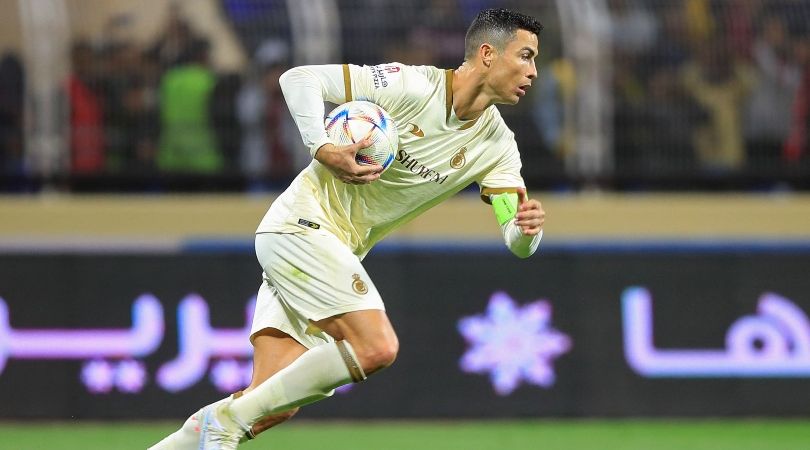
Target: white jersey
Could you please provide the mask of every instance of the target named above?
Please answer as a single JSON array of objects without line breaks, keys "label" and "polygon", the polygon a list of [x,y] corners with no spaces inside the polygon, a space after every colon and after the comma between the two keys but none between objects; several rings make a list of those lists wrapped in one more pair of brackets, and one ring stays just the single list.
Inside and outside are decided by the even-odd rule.
[{"label": "white jersey", "polygon": [[335,235],[361,258],[379,241],[395,229],[473,183],[477,183],[485,200],[490,193],[512,191],[525,185],[520,174],[521,162],[513,134],[507,127],[495,106],[490,106],[476,120],[462,121],[456,116],[452,106],[452,89],[453,71],[427,66],[412,66],[393,63],[373,66],[333,65],[299,67],[288,72],[282,80],[285,97],[306,145],[314,151],[329,141],[323,126],[324,101],[340,104],[352,100],[365,100],[378,104],[389,113],[398,126],[399,148],[392,164],[379,180],[363,185],[346,184],[337,179],[319,162],[313,161],[273,203],[257,229],[257,233],[272,232],[290,233],[308,229],[324,230]]}]

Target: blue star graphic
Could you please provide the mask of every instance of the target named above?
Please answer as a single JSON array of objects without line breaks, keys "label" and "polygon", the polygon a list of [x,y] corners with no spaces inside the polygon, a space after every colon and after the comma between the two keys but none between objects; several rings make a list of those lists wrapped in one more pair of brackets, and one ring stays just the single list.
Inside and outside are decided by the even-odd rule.
[{"label": "blue star graphic", "polygon": [[458,330],[470,346],[460,361],[461,370],[471,373],[489,373],[494,388],[497,394],[504,396],[509,395],[523,382],[547,388],[555,383],[555,375],[551,361],[569,350],[572,344],[568,336],[550,327],[552,311],[550,303],[545,300],[539,300],[521,307],[505,292],[496,292],[491,297],[485,314],[462,318],[458,323]]}]

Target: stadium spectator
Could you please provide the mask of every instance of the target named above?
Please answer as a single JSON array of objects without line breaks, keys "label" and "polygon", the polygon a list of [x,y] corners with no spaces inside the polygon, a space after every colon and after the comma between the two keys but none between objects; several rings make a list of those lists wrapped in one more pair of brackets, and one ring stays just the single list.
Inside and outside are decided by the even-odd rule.
[{"label": "stadium spectator", "polygon": [[242,76],[238,73],[228,73],[217,76],[211,96],[210,107],[210,121],[214,131],[217,145],[223,155],[223,169],[229,174],[235,173],[238,169],[238,161],[241,145],[242,136],[239,119],[237,98],[242,86]]},{"label": "stadium spectator", "polygon": [[754,75],[750,67],[742,62],[734,61],[721,37],[715,37],[707,44],[697,50],[697,57],[685,65],[683,73],[683,82],[686,90],[698,104],[705,108],[708,114],[708,120],[697,127],[693,136],[697,160],[701,168],[713,173],[722,173],[740,170],[745,162],[745,153],[742,129],[741,111],[747,99],[754,81]]},{"label": "stadium spectator", "polygon": [[762,20],[753,49],[753,61],[758,73],[758,80],[751,93],[751,98],[747,108],[746,137],[747,145],[753,164],[759,165],[764,162],[774,163],[780,159],[781,150],[790,131],[793,100],[795,96],[801,80],[801,68],[794,61],[793,47],[787,27],[779,15],[771,14],[765,16]]},{"label": "stadium spectator", "polygon": [[637,151],[633,165],[637,175],[647,177],[651,174],[661,174],[671,172],[686,174],[694,173],[695,165],[692,138],[696,126],[707,120],[706,110],[699,106],[683,89],[677,73],[663,66],[647,77],[645,100],[637,111],[636,121],[635,147]]},{"label": "stadium spectator", "polygon": [[722,31],[725,35],[728,42],[730,52],[737,58],[747,60],[751,59],[755,37],[756,19],[767,14],[763,9],[763,3],[749,0],[731,0],[720,4],[715,3],[716,14],[720,17],[720,21],[722,25]]},{"label": "stadium spectator", "polygon": [[122,129],[123,172],[133,175],[152,175],[156,169],[155,164],[160,127],[159,116],[157,106],[156,89],[147,74],[132,78],[123,94],[121,119]]},{"label": "stadium spectator", "polygon": [[[263,84],[264,70],[261,63],[261,58],[257,56],[250,68],[237,96],[237,109],[241,130],[241,142],[239,158],[239,167],[242,173],[247,177],[251,184],[251,189],[262,189],[262,179],[267,173],[267,145],[265,135],[265,109],[267,103],[264,96]],[[282,43],[278,44],[283,47],[286,54],[286,46]]]},{"label": "stadium spectator", "polygon": [[287,109],[279,82],[279,77],[290,67],[282,62],[265,67],[261,82],[263,86],[265,135],[266,149],[268,160],[267,171],[272,181],[288,181],[302,169],[308,165],[310,161],[301,157],[306,154],[301,152],[302,146],[300,140],[300,135]]},{"label": "stadium spectator", "polygon": [[792,109],[791,127],[788,139],[783,149],[783,159],[794,166],[801,161],[805,167],[810,166],[810,159],[808,155],[810,151],[810,109],[810,33],[797,38],[795,49],[796,59],[802,68],[802,76],[796,96],[792,103]]},{"label": "stadium spectator", "polygon": [[19,57],[11,53],[5,53],[0,60],[0,175],[22,175],[24,170],[23,157],[23,111],[25,84],[24,69]]},{"label": "stadium spectator", "polygon": [[659,29],[658,18],[645,7],[635,0],[609,0],[611,31],[611,37],[614,51],[624,55],[640,55],[648,51],[655,42]]},{"label": "stadium spectator", "polygon": [[568,58],[558,57],[546,64],[546,69],[540,72],[537,82],[538,93],[534,96],[535,102],[532,116],[539,134],[547,148],[562,161],[568,153],[574,151],[575,139],[573,116],[574,97],[576,93],[576,77],[574,66]]},{"label": "stadium spectator", "polygon": [[217,174],[224,168],[224,159],[218,147],[210,119],[210,103],[216,80],[215,74],[208,66],[209,43],[204,40],[196,40],[180,64],[168,70],[164,75],[160,83],[161,115],[161,133],[157,161],[157,166],[161,171],[178,173]]},{"label": "stadium spectator", "polygon": [[94,50],[87,42],[78,42],[73,47],[71,57],[73,69],[67,82],[70,110],[70,165],[72,173],[81,174],[97,174],[105,171],[106,159],[103,98],[97,90],[98,82],[97,58]]},{"label": "stadium spectator", "polygon": [[280,75],[289,68],[289,50],[287,44],[277,39],[267,39],[257,50],[250,73],[238,96],[239,117],[243,132],[243,138],[240,159],[240,167],[251,183],[251,189],[263,189],[277,187],[289,182],[294,176],[310,162],[300,138],[300,134],[288,111],[282,95],[278,81]]},{"label": "stadium spectator", "polygon": [[140,140],[143,134],[136,129],[142,127],[141,121],[149,118],[148,113],[156,114],[154,102],[150,102],[156,88],[148,83],[150,66],[141,48],[132,42],[122,41],[109,41],[102,52],[103,66],[103,76],[98,82],[103,105],[106,148],[106,169],[112,173],[131,170],[137,160],[135,147],[140,144],[132,139]]},{"label": "stadium spectator", "polygon": [[690,46],[686,29],[685,19],[682,9],[668,2],[658,9],[661,26],[655,42],[643,60],[644,65],[653,71],[662,68],[674,71],[678,71],[681,65],[688,60],[690,53]]},{"label": "stadium spectator", "polygon": [[179,4],[175,2],[170,7],[166,25],[161,35],[148,51],[150,58],[158,62],[162,70],[166,70],[179,64],[184,63],[196,42],[200,39],[193,31],[190,25],[186,19],[182,17]]},{"label": "stadium spectator", "polygon": [[682,2],[672,2],[680,5],[681,12],[685,19],[684,23],[688,38],[696,45],[701,45],[716,36],[716,20],[712,11],[710,0],[685,0]]}]

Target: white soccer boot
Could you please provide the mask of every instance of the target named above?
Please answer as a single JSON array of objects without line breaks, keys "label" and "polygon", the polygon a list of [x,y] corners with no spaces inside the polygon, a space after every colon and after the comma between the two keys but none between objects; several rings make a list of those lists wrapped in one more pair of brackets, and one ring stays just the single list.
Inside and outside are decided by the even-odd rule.
[{"label": "white soccer boot", "polygon": [[[201,408],[187,419],[181,428],[154,445],[147,450],[197,450],[199,445],[202,420],[204,413],[207,409],[215,408],[222,404],[231,400],[232,398],[228,397]],[[245,435],[241,440],[242,443],[248,440],[253,436]]]},{"label": "white soccer boot", "polygon": [[149,450],[195,450],[198,448],[199,440],[201,419],[206,408],[214,407],[227,400],[224,399],[202,408],[189,417],[184,423],[181,428],[148,449]]},{"label": "white soccer boot", "polygon": [[246,434],[250,427],[238,423],[236,419],[232,417],[228,409],[229,401],[222,404],[211,407],[204,408],[200,428],[199,450],[235,450],[239,444],[245,438]]}]

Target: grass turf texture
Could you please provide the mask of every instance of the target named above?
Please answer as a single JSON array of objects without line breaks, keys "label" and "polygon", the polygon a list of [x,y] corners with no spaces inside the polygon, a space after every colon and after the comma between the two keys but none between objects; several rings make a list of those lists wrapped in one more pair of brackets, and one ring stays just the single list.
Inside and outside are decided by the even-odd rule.
[{"label": "grass turf texture", "polygon": [[[279,427],[239,448],[258,449],[403,450],[631,450],[797,450],[810,448],[810,421],[804,420],[592,420],[482,421],[322,422],[304,420]],[[77,422],[36,422],[30,423],[0,422],[0,450],[102,450],[144,449],[175,429],[181,423]]]}]

